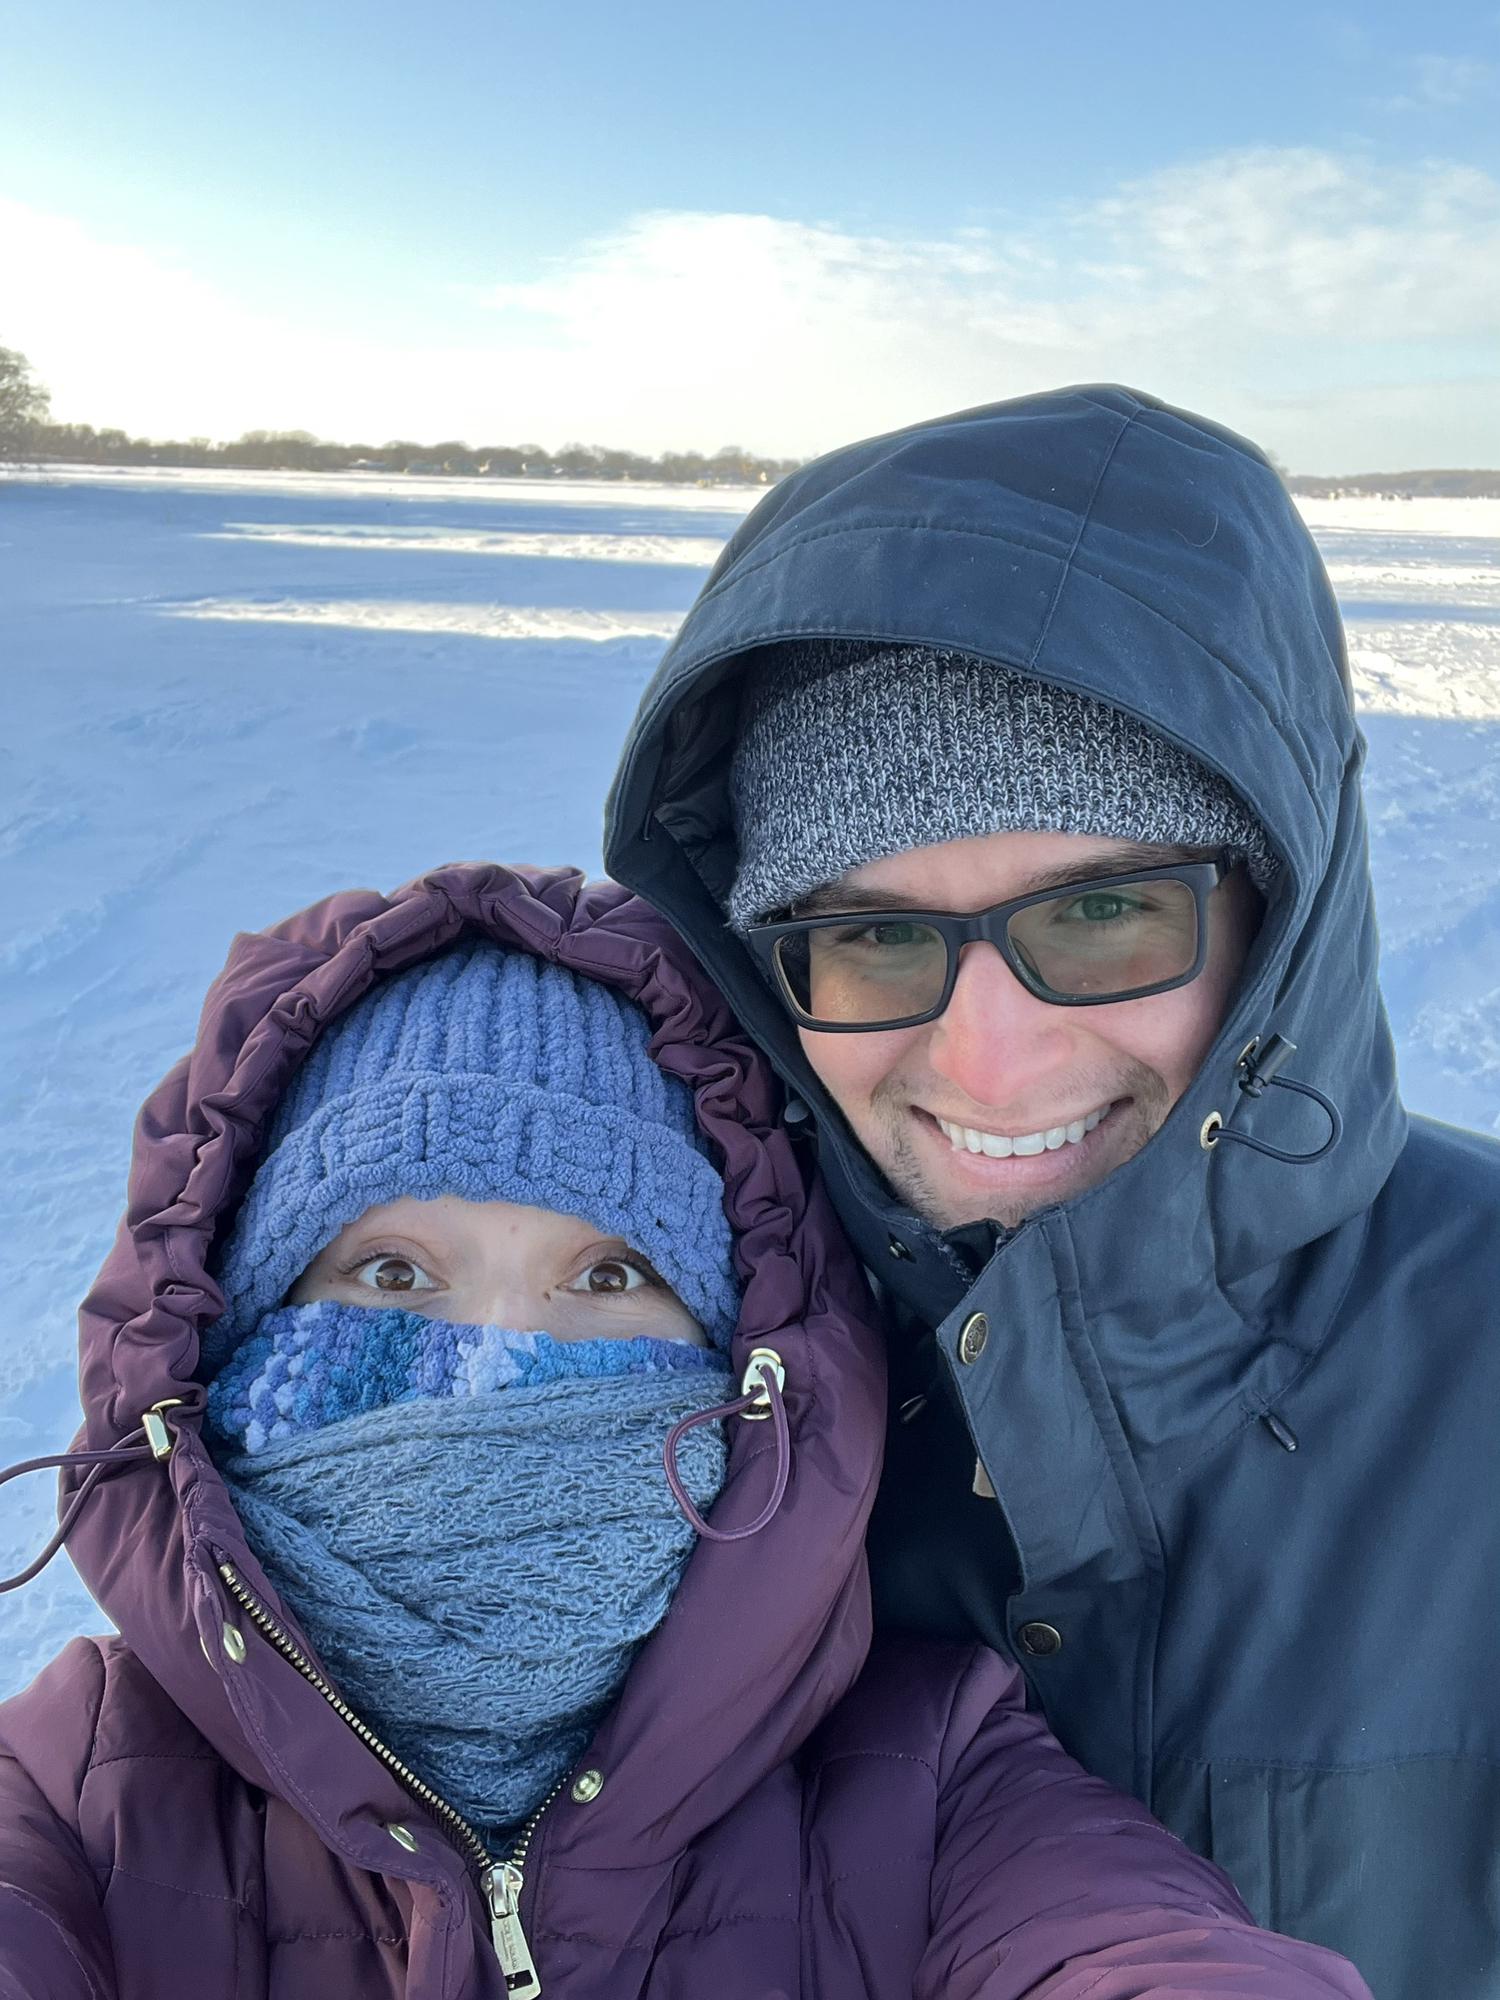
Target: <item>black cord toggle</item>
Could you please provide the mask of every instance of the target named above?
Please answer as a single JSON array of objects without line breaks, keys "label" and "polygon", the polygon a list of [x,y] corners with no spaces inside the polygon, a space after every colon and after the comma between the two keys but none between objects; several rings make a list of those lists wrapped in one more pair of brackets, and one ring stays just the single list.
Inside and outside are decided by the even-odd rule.
[{"label": "black cord toggle", "polygon": [[1238,1086],[1245,1097],[1261,1099],[1270,1086],[1291,1091],[1318,1104],[1329,1120],[1329,1135],[1321,1146],[1309,1152],[1290,1152],[1249,1134],[1218,1123],[1210,1133],[1206,1125],[1204,1144],[1214,1146],[1226,1140],[1242,1144],[1286,1164],[1308,1164],[1325,1157],[1342,1137],[1343,1119],[1336,1105],[1322,1092],[1311,1085],[1280,1073],[1289,1059],[1296,1053],[1296,1044],[1275,1033],[1262,1045],[1258,1036],[1243,1050],[1236,1064]]}]

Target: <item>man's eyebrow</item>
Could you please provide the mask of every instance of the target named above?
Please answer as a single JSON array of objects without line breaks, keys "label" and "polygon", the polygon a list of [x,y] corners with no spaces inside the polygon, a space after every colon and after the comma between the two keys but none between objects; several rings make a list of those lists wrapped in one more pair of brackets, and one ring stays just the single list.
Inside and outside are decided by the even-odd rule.
[{"label": "man's eyebrow", "polygon": [[[1212,857],[1210,849],[1126,842],[1083,859],[1038,872],[1014,886],[1012,897],[1068,887],[1087,880]],[[913,910],[925,907],[900,891],[835,882],[819,886],[797,901],[792,913],[796,917],[887,910]]]}]

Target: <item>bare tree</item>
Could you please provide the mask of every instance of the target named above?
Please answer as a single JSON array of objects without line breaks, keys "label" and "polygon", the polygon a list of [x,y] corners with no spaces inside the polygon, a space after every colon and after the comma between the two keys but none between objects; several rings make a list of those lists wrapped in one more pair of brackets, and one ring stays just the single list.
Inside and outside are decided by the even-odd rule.
[{"label": "bare tree", "polygon": [[30,365],[21,353],[0,346],[0,462],[24,460],[30,453],[38,427],[45,423],[49,412],[49,397],[32,374]]}]

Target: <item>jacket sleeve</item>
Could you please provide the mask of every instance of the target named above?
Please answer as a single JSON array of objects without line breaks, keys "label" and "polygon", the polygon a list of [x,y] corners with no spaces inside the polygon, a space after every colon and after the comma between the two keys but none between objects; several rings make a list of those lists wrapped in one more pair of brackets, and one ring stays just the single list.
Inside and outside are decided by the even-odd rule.
[{"label": "jacket sleeve", "polygon": [[77,1804],[92,1747],[105,1680],[97,1646],[78,1639],[23,1693],[0,1705],[0,2000],[116,2000],[116,1981],[100,1896],[79,1835]]},{"label": "jacket sleeve", "polygon": [[1244,2000],[1371,2000],[1365,1983],[1350,1965],[1332,1952],[1258,1929],[1226,1877],[1169,1833],[1140,1805],[1089,1774],[1062,1750],[1040,1715],[1026,1711],[1022,1676],[988,1650],[981,1650],[958,1685],[941,1755],[930,1942],[914,1985],[914,2000],[1167,2000],[1167,1996]]}]

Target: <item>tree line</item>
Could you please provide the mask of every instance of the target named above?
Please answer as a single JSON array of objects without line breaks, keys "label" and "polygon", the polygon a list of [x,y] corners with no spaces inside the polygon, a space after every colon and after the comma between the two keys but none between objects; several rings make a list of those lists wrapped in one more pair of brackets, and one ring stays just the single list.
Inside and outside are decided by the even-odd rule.
[{"label": "tree line", "polygon": [[635,480],[679,484],[770,484],[798,466],[799,460],[762,457],[731,444],[713,453],[667,452],[657,456],[574,442],[555,452],[536,444],[472,446],[462,439],[428,443],[409,440],[344,444],[322,439],[305,430],[252,430],[233,441],[144,439],[120,430],[51,421],[49,397],[22,354],[0,346],[0,462],[44,460],[105,465],[194,467],[325,472],[360,471],[499,477],[566,477],[595,480]]},{"label": "tree line", "polygon": [[[232,443],[199,438],[163,441],[133,437],[122,430],[51,422],[49,398],[23,355],[0,345],[0,463],[42,460],[87,464],[313,471],[373,471],[411,474],[632,480],[678,484],[770,484],[797,468],[801,460],[762,457],[729,445],[714,453],[670,452],[655,456],[574,442],[553,453],[535,444],[471,446],[461,439],[428,444],[407,440],[345,444],[323,440],[306,431],[251,430]],[[1500,470],[1435,469],[1336,476],[1285,475],[1289,490],[1302,496],[1500,497]]]}]

